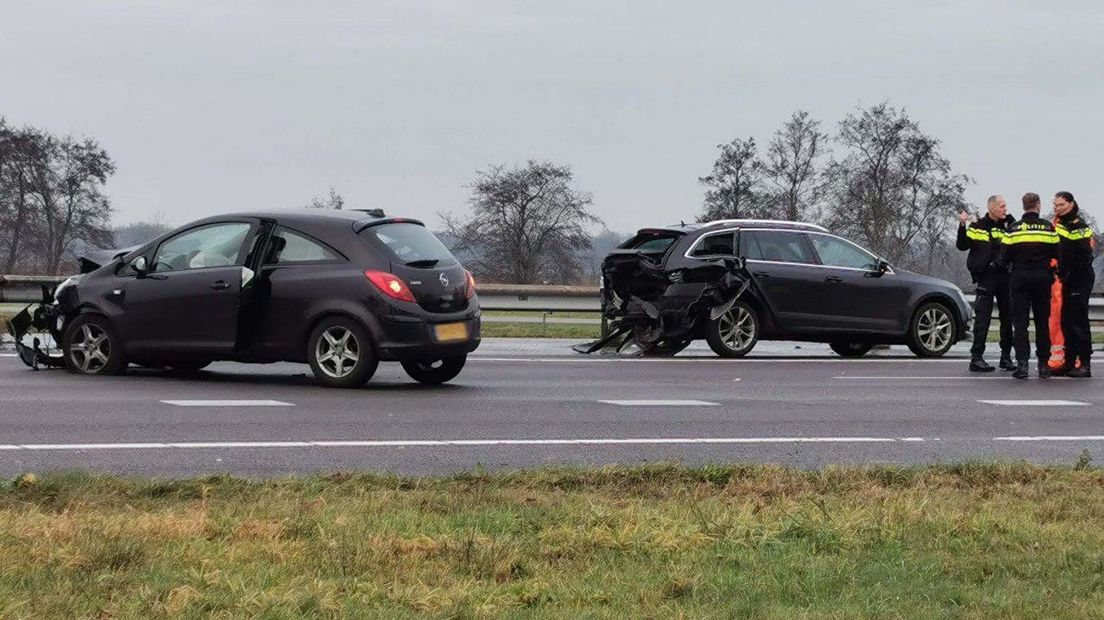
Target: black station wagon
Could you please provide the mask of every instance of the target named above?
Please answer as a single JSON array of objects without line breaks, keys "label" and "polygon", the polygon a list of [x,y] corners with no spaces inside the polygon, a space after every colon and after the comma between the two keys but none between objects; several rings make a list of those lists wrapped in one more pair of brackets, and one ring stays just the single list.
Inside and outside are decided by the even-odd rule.
[{"label": "black station wagon", "polygon": [[480,313],[473,277],[420,221],[386,216],[380,211],[305,211],[248,213],[211,217],[191,223],[135,249],[111,256],[101,265],[85,263],[92,270],[60,284],[54,293],[55,301],[35,317],[54,333],[69,371],[85,374],[121,373],[129,363],[194,372],[219,359],[246,362],[306,361],[321,384],[339,387],[361,386],[373,375],[380,361],[398,361],[414,380],[434,385],[456,377],[480,341]]},{"label": "black station wagon", "polygon": [[919,357],[943,356],[953,344],[967,336],[971,310],[961,290],[952,283],[896,268],[867,250],[814,224],[755,220],[724,220],[706,223],[642,229],[607,256],[603,265],[603,312],[614,331],[620,323],[631,327],[602,341],[576,349],[591,352],[606,346],[633,346],[644,353],[673,354],[695,339],[705,338],[714,352],[723,357],[740,357],[750,352],[758,340],[790,340],[824,342],[842,356],[861,356],[877,344],[906,344]]}]

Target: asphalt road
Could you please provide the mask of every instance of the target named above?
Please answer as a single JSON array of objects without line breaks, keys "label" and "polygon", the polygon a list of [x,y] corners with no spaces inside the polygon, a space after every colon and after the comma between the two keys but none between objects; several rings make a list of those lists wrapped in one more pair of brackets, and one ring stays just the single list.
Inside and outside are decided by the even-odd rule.
[{"label": "asphalt road", "polygon": [[[55,370],[33,372],[8,353],[0,353],[0,474],[76,468],[156,477],[218,473],[258,476],[355,469],[385,470],[406,474],[445,474],[481,466],[489,469],[520,468],[552,464],[758,462],[816,466],[832,463],[920,463],[1002,458],[1073,463],[1083,449],[1104,462],[1104,381],[1063,379],[1015,381],[1005,373],[970,375],[960,346],[951,358],[920,361],[897,347],[855,361],[839,359],[821,345],[763,344],[746,360],[719,360],[698,346],[675,359],[614,359],[571,354],[568,341],[490,340],[473,355],[461,376],[450,385],[429,388],[412,383],[396,364],[385,364],[364,390],[334,390],[315,386],[305,365],[216,364],[192,379],[138,369],[119,377],[81,377]],[[999,404],[985,401],[1066,401]]]}]

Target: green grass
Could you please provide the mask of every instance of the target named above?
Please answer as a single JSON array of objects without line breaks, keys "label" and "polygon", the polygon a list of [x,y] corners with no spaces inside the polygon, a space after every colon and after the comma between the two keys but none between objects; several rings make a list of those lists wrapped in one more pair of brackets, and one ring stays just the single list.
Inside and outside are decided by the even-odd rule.
[{"label": "green grass", "polygon": [[5,484],[0,498],[0,617],[450,617],[577,618],[668,617],[865,618],[1099,617],[1104,602],[1104,472],[1087,467],[1087,457],[1077,467],[1044,468],[1018,463],[903,468],[881,467],[800,471],[767,466],[648,467],[542,471],[496,475],[477,473],[445,479],[411,479],[363,474],[253,482],[221,477],[182,481],[142,481],[69,474]]}]

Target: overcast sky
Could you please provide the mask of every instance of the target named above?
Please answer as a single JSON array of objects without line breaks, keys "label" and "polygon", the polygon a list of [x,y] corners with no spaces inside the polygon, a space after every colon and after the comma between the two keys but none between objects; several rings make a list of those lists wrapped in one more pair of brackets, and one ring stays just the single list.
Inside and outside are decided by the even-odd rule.
[{"label": "overcast sky", "polygon": [[299,206],[335,187],[353,207],[377,207],[437,224],[437,212],[465,210],[469,184],[477,169],[534,158],[572,165],[579,186],[594,193],[596,213],[617,232],[696,216],[703,194],[696,178],[709,172],[719,143],[750,134],[763,143],[794,109],[807,109],[831,131],[848,110],[886,100],[907,108],[925,131],[939,138],[955,169],[976,179],[967,196],[979,209],[987,194],[1004,193],[1016,214],[1021,193],[1072,190],[1086,211],[1104,217],[1104,4],[1097,2],[936,1],[928,2],[817,2],[473,1],[454,2],[413,0],[326,2],[184,1],[42,2],[35,0],[0,4],[0,113],[11,123],[94,137],[113,155],[119,169],[108,185],[119,223],[160,217],[173,225],[218,212]]}]

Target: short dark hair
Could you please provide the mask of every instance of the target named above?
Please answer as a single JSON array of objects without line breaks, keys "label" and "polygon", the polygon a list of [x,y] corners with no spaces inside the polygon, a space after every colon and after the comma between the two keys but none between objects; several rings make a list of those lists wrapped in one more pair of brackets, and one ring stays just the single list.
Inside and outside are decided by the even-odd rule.
[{"label": "short dark hair", "polygon": [[1022,201],[1024,211],[1035,211],[1040,209],[1041,202],[1040,197],[1038,194],[1031,192],[1023,194]]}]

